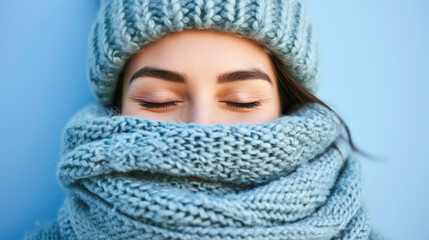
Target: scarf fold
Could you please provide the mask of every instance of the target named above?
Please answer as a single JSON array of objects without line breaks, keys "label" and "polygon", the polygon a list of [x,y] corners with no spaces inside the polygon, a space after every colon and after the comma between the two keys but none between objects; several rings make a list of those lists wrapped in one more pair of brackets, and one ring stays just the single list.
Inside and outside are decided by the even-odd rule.
[{"label": "scarf fold", "polygon": [[67,196],[60,210],[58,220],[61,237],[65,239],[373,239],[367,216],[361,202],[361,186],[360,165],[343,135],[344,127],[335,114],[317,103],[310,103],[290,114],[270,122],[258,124],[204,125],[155,121],[128,116],[115,115],[114,111],[97,104],[88,105],[71,119],[65,127],[61,144],[61,157],[57,167],[57,176],[61,184],[66,188]]}]

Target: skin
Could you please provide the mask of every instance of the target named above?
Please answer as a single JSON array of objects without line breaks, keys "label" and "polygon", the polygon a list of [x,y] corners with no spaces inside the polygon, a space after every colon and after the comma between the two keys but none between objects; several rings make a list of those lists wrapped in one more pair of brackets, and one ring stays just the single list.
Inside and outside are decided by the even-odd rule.
[{"label": "skin", "polygon": [[279,92],[274,68],[266,51],[252,40],[228,33],[223,33],[206,30],[188,30],[177,33],[171,33],[158,40],[147,45],[131,58],[125,67],[124,72],[121,114],[156,120],[190,123],[205,124],[261,123],[271,121],[281,116],[281,109]]}]

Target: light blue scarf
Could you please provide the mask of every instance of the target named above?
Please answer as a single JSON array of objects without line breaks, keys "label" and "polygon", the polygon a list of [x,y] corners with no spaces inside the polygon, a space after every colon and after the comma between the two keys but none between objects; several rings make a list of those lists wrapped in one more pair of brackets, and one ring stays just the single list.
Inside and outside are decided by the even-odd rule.
[{"label": "light blue scarf", "polygon": [[343,135],[344,129],[336,115],[320,105],[313,102],[290,114],[271,122],[259,124],[207,125],[188,124],[156,121],[127,116],[118,116],[111,110],[95,104],[86,107],[69,121],[63,134],[61,158],[58,164],[57,177],[67,191],[67,196],[60,210],[57,225],[57,239],[267,239],[376,239],[368,224],[368,218],[361,203],[361,190],[360,165]]}]

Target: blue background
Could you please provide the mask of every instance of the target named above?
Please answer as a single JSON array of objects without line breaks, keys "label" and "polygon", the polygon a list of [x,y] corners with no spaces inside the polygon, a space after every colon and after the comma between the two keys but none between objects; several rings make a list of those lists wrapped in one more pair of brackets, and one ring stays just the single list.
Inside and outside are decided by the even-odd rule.
[{"label": "blue background", "polygon": [[[397,0],[385,1],[364,0],[358,1],[308,0],[310,16],[314,23],[321,50],[322,74],[318,96],[339,112],[350,127],[354,141],[363,150],[382,158],[377,161],[362,158],[365,178],[365,201],[373,222],[372,226],[391,239],[427,239],[428,231],[429,137],[429,109],[428,105],[429,81],[427,72],[429,68],[429,2],[424,0],[401,1]],[[95,18],[99,6],[96,0],[61,1],[57,0],[20,0],[12,1],[0,0],[0,103],[3,108],[0,119],[0,239],[19,239],[38,224],[55,219],[64,194],[55,177],[55,168],[59,153],[59,142],[62,130],[67,120],[87,103],[95,101],[89,88],[86,76],[87,41],[91,24]]]}]

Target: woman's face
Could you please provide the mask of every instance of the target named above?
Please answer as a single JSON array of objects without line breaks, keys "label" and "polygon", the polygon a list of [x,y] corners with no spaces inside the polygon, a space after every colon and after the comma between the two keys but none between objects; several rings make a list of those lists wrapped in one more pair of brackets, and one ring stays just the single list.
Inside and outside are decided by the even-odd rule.
[{"label": "woman's face", "polygon": [[215,32],[204,30],[189,30],[171,34],[147,45],[130,60],[124,70],[121,114],[156,120],[204,124],[260,123],[274,120],[281,115],[280,100],[276,76],[268,54],[262,48],[252,41],[232,34]]}]

